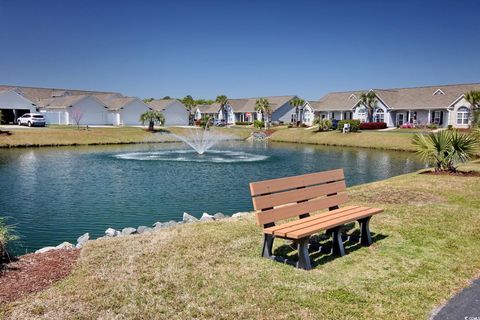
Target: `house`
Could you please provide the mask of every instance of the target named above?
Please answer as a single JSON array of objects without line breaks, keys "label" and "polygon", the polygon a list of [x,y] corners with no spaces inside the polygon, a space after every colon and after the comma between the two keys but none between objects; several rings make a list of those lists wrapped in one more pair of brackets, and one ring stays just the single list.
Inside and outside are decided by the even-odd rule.
[{"label": "house", "polygon": [[478,84],[463,84],[387,89],[373,89],[361,91],[333,92],[326,95],[318,101],[309,101],[306,105],[306,112],[313,112],[315,117],[333,119],[331,120],[357,119],[363,122],[367,121],[367,110],[361,103],[359,99],[362,92],[373,91],[377,98],[377,103],[374,109],[373,118],[375,122],[385,122],[388,127],[402,126],[403,124],[410,123],[414,125],[424,125],[435,124],[442,128],[450,125],[457,128],[468,128],[472,106],[465,99],[464,94],[472,90],[480,90],[480,83]]},{"label": "house", "polygon": [[111,94],[102,94],[94,95],[107,107],[108,113],[108,124],[112,124],[117,126],[122,125],[141,125],[142,123],[140,120],[141,115],[145,112],[152,109],[140,99],[135,97],[125,97],[117,93]]},{"label": "house", "polygon": [[3,117],[3,122],[9,124],[16,124],[17,118],[21,116],[26,113],[36,112],[36,105],[31,101],[23,96],[13,89],[7,89],[3,90],[0,90],[0,111]]},{"label": "house", "polygon": [[183,103],[176,99],[160,99],[156,100],[153,100],[147,103],[151,109],[159,111],[164,115],[165,119],[165,125],[168,126],[189,125],[190,113],[186,108]]},{"label": "house", "polygon": [[222,106],[218,103],[216,102],[209,105],[208,104],[198,105],[190,111],[193,116],[193,120],[197,121],[203,119],[201,118],[211,117],[214,119],[218,119],[219,112]]},{"label": "house", "polygon": [[47,124],[72,125],[72,124],[93,125],[100,125],[109,124],[108,109],[103,102],[94,96],[88,95],[71,95],[67,96],[57,97],[46,99],[38,99],[39,111],[45,115]]},{"label": "house", "polygon": [[[218,113],[218,119],[225,120],[227,124],[234,124],[237,122],[252,122],[256,120],[262,120],[262,113],[255,110],[256,101],[261,97],[256,98],[229,99],[226,105],[221,108]],[[295,114],[295,108],[291,105],[291,101],[297,96],[271,96],[269,97],[265,97],[268,101],[272,109],[272,112],[269,121],[273,122],[286,123],[295,122],[296,117]]]}]

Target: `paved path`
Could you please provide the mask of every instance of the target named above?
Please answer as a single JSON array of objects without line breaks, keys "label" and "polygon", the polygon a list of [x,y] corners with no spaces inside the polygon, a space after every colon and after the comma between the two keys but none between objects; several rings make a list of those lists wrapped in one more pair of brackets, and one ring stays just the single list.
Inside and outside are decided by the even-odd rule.
[{"label": "paved path", "polygon": [[431,319],[436,320],[480,320],[480,279],[477,279],[468,287],[464,289],[457,294],[440,309],[437,313],[433,315]]}]

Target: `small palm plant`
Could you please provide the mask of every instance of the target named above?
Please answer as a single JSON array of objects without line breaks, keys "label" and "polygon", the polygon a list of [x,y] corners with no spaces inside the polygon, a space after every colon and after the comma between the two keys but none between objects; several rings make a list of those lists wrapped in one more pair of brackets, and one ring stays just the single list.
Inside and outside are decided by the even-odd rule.
[{"label": "small palm plant", "polygon": [[480,91],[470,91],[466,93],[465,94],[465,99],[470,103],[471,107],[470,118],[471,116],[471,127],[475,128],[480,126]]},{"label": "small palm plant", "polygon": [[140,116],[140,120],[144,126],[148,121],[149,125],[148,130],[150,131],[154,131],[154,126],[155,124],[159,125],[163,125],[165,121],[164,115],[161,112],[153,110],[150,110],[145,112]]},{"label": "small palm plant", "polygon": [[7,248],[7,244],[11,241],[17,240],[18,238],[17,236],[13,234],[13,227],[5,224],[5,222],[4,218],[0,217],[0,263],[5,258],[9,259],[8,258]]},{"label": "small palm plant", "polygon": [[413,138],[412,143],[417,147],[417,154],[429,165],[433,165],[436,172],[444,171],[453,172],[457,172],[457,168],[458,164],[466,162],[475,157],[479,146],[478,138],[474,134],[462,133],[455,131],[444,130],[439,132],[426,135],[420,134],[416,134]]}]

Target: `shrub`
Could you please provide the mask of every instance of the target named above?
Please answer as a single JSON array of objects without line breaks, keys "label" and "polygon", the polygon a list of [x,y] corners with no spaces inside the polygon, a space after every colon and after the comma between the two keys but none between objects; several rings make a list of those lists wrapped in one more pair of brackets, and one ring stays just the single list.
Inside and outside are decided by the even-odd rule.
[{"label": "shrub", "polygon": [[254,126],[257,128],[263,128],[264,126],[264,121],[260,120],[255,120],[254,122]]},{"label": "shrub", "polygon": [[427,128],[430,129],[438,129],[439,126],[438,125],[434,123],[431,123],[427,125]]},{"label": "shrub", "polygon": [[236,125],[250,125],[253,123],[251,122],[247,122],[249,121],[245,122],[235,122]]},{"label": "shrub", "polygon": [[453,128],[453,126],[452,125],[448,125],[447,128],[448,130],[452,130]]},{"label": "shrub", "polygon": [[444,171],[457,172],[457,164],[466,162],[475,157],[479,147],[479,142],[473,134],[459,132],[455,130],[450,131],[444,130],[439,132],[426,135],[421,134],[417,134],[413,137],[412,142],[416,147],[417,153],[428,165],[434,165],[436,171]]},{"label": "shrub", "polygon": [[12,227],[5,224],[5,219],[1,217],[0,218],[0,261],[7,255],[7,251],[6,247],[9,242],[18,239],[18,237],[12,234],[13,229]]},{"label": "shrub", "polygon": [[317,119],[319,120],[315,122],[318,124],[318,130],[319,132],[328,131],[332,129],[332,121],[328,119]]},{"label": "shrub", "polygon": [[340,131],[342,131],[345,124],[350,124],[350,131],[352,132],[356,132],[359,130],[360,126],[360,120],[356,120],[350,119],[352,120],[341,120],[339,121],[337,126]]},{"label": "shrub", "polygon": [[374,130],[383,129],[387,128],[387,124],[384,122],[365,122],[360,124],[360,129],[363,130]]}]

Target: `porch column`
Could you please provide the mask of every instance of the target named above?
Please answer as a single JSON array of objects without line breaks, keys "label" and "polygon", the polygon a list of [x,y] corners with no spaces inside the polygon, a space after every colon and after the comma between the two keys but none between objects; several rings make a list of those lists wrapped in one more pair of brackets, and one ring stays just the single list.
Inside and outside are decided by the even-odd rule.
[{"label": "porch column", "polygon": [[342,110],[340,113],[340,120],[343,120],[344,118],[344,113]]},{"label": "porch column", "polygon": [[408,113],[408,123],[411,123],[411,110],[409,110]]},{"label": "porch column", "polygon": [[431,122],[431,110],[428,110],[427,119],[427,123],[430,124]]}]

